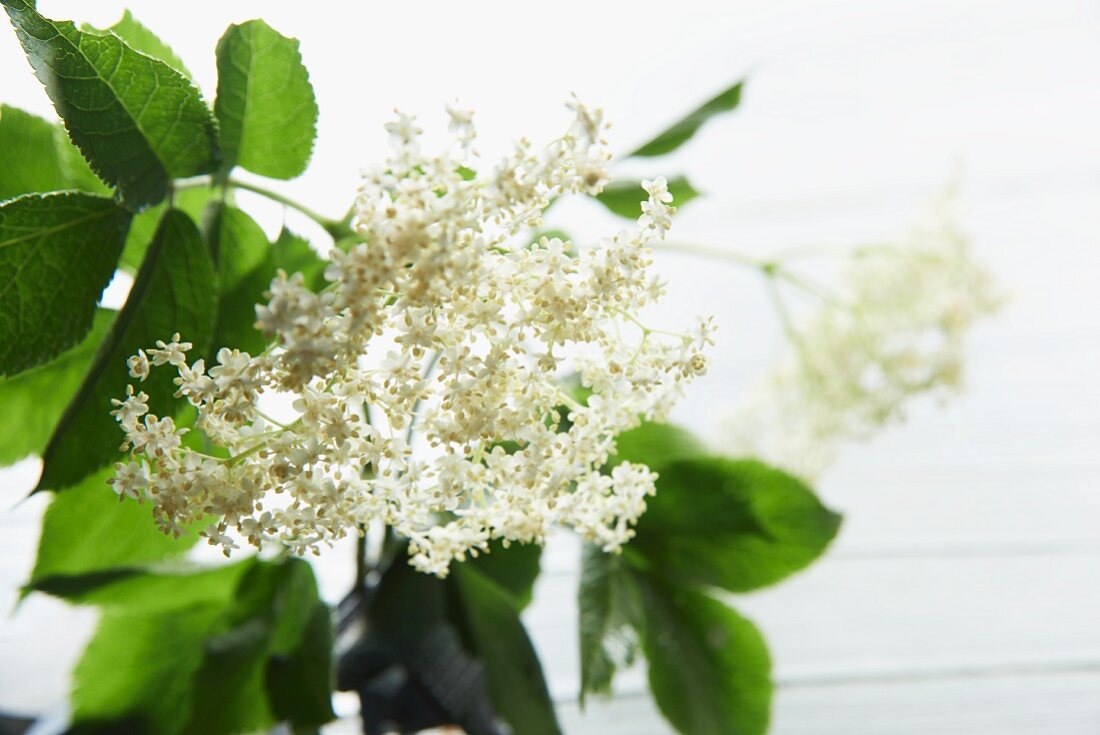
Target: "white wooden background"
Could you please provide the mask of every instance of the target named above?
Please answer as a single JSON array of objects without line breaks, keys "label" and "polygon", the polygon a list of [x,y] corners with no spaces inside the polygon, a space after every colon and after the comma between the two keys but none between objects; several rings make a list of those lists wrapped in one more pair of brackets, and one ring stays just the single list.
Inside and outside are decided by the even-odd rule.
[{"label": "white wooden background", "polygon": [[[1012,299],[1008,308],[973,334],[968,393],[946,407],[916,405],[908,422],[867,445],[848,448],[820,485],[825,499],[847,516],[839,542],[825,561],[777,588],[733,601],[763,627],[774,650],[778,683],[773,732],[784,734],[1100,733],[1100,486],[1100,5],[1082,0],[878,0],[747,2],[366,3],[359,5],[202,1],[184,18],[179,3],[131,2],[134,12],[174,46],[212,96],[214,43],[225,23],[259,15],[299,36],[321,100],[321,135],[312,172],[284,189],[325,212],[341,212],[355,183],[355,165],[378,159],[385,141],[378,126],[395,103],[442,130],[440,104],[455,95],[478,109],[486,153],[497,153],[514,134],[549,139],[565,121],[557,103],[572,89],[607,108],[624,150],[746,70],[752,79],[741,112],[712,125],[671,162],[631,167],[633,173],[687,172],[710,196],[682,212],[676,237],[762,253],[780,247],[859,242],[897,233],[961,163],[968,209],[965,224]],[[719,423],[753,376],[775,352],[776,332],[758,281],[733,267],[668,255],[660,263],[672,283],[670,320],[701,312],[717,313],[723,328],[714,371],[684,404],[678,418],[702,427],[720,449]],[[644,671],[623,675],[617,698],[579,713],[576,707],[575,542],[563,537],[551,545],[528,622],[545,661],[567,733],[669,733],[644,693]],[[95,618],[35,596],[0,623],[0,710],[42,711],[62,702],[68,671]],[[29,570],[43,498],[16,505],[37,476],[35,460],[0,473],[0,606],[5,616]],[[0,98],[43,113],[49,110],[10,33],[0,30]],[[122,4],[40,1],[52,15],[111,23]],[[347,549],[334,551],[320,569],[329,596],[342,593],[349,573]],[[611,224],[596,208],[579,205],[559,213],[581,221],[575,232],[596,231]],[[282,214],[269,209],[266,226],[277,227]]]}]

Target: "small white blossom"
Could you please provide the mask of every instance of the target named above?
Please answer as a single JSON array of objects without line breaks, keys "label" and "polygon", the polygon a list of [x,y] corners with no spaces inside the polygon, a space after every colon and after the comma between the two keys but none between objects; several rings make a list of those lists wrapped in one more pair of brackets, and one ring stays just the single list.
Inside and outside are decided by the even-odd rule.
[{"label": "small white blossom", "polygon": [[128,358],[127,363],[130,376],[143,381],[148,377],[151,366],[147,355],[144,350],[139,350],[137,354]]},{"label": "small white blossom", "polygon": [[[158,340],[155,348],[149,348],[148,353],[152,360],[153,365],[158,366],[169,364],[176,366],[183,364],[186,359],[186,352],[192,348],[192,344],[188,342],[180,342],[181,337],[177,332],[169,343]],[[138,357],[143,353],[139,352]]]},{"label": "small white blossom", "polygon": [[127,463],[117,463],[115,467],[116,475],[107,481],[119,496],[120,500],[126,497],[141,501],[145,499],[150,479],[149,469],[147,463],[138,461]]},{"label": "small white blossom", "polygon": [[112,399],[112,403],[116,408],[111,413],[123,428],[127,430],[137,425],[141,417],[148,413],[149,409],[148,404],[149,396],[143,392],[134,393],[133,386],[127,386],[127,396],[124,400]]},{"label": "small white blossom", "polygon": [[444,108],[450,119],[448,129],[462,148],[468,148],[476,137],[476,130],[473,123],[473,110],[458,107],[456,102],[454,106],[449,104]]}]

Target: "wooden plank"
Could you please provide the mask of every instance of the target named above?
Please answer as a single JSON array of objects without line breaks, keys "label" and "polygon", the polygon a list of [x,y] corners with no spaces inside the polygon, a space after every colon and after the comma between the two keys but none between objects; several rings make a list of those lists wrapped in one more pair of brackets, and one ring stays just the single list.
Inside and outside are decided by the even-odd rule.
[{"label": "wooden plank", "polygon": [[[1100,663],[1100,587],[1089,582],[1100,578],[1100,554],[1052,554],[1043,556],[990,556],[880,559],[855,557],[831,559],[776,587],[732,600],[733,604],[762,628],[772,649],[777,677],[786,682],[840,680],[855,677],[889,677],[1005,667],[1078,666]],[[548,671],[553,694],[563,701],[575,696],[579,680],[576,629],[575,574],[557,574],[539,579],[534,604],[524,616]],[[641,671],[633,671],[619,682],[618,691],[636,691],[645,685]]]},{"label": "wooden plank", "polygon": [[[833,686],[780,687],[776,699],[771,735],[1001,735],[1093,735],[1100,730],[1100,672],[1075,672],[1014,675],[850,683]],[[588,732],[603,735],[671,735],[674,731],[665,723],[648,696],[632,696],[590,704],[582,714],[575,704],[562,704],[558,710],[566,733]]]}]

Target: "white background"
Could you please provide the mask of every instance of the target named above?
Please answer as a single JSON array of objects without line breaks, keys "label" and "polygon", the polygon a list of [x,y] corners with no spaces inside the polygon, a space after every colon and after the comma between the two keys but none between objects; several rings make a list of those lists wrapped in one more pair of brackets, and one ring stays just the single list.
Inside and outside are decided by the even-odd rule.
[{"label": "white background", "polygon": [[[622,169],[637,174],[686,172],[709,196],[682,210],[676,238],[760,253],[792,246],[856,243],[895,236],[961,164],[969,229],[979,252],[1013,298],[1007,308],[973,334],[968,393],[946,407],[917,405],[907,424],[846,452],[819,487],[828,502],[847,515],[841,538],[825,561],[779,587],[734,602],[763,627],[774,649],[778,690],[774,730],[780,733],[1095,733],[1100,731],[1100,386],[1100,8],[1074,0],[767,2],[345,3],[165,2],[131,2],[133,12],[180,53],[209,99],[215,90],[213,47],[225,24],[258,16],[301,41],[321,109],[319,138],[310,172],[280,189],[333,216],[345,211],[359,169],[385,153],[381,125],[396,104],[439,134],[446,128],[441,104],[455,97],[476,109],[482,150],[491,161],[518,134],[547,141],[568,122],[561,103],[571,91],[608,111],[617,149],[627,150],[744,73],[750,78],[741,111],[714,122],[673,158]],[[714,368],[678,413],[721,447],[717,427],[752,378],[774,355],[777,331],[758,278],[735,267],[668,255],[659,264],[671,282],[668,320],[708,311],[723,327]],[[572,703],[577,684],[573,543],[563,538],[548,551],[535,603],[527,614],[569,733],[668,733],[644,696],[642,671],[622,678],[619,699],[580,715]],[[44,711],[63,701],[69,668],[92,626],[94,616],[37,596],[0,622],[0,710]],[[37,460],[0,472],[0,613],[7,615],[31,564],[44,497],[17,504],[37,477]],[[0,29],[0,99],[44,115],[52,112],[12,33]],[[122,4],[40,1],[46,15],[109,25],[121,14]],[[555,213],[578,234],[616,226],[595,207],[580,203]],[[348,578],[347,550],[337,550],[320,567],[327,594],[339,597]],[[263,224],[277,229],[283,214],[268,206]]]}]

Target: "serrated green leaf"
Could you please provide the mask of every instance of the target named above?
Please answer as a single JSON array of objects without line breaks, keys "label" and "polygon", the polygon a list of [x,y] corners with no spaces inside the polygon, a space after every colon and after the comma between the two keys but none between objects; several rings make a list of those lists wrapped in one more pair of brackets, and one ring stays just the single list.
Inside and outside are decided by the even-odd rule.
[{"label": "serrated green leaf", "polygon": [[130,47],[153,58],[164,62],[189,79],[193,78],[181,59],[166,43],[134,17],[129,10],[124,10],[123,17],[113,25],[105,29],[98,29],[86,24],[82,25],[82,30],[103,33],[111,32],[123,39]]},{"label": "serrated green leaf", "polygon": [[641,603],[636,585],[620,555],[604,553],[598,546],[587,543],[582,548],[580,583],[578,589],[578,618],[581,686],[578,699],[583,707],[587,694],[605,694],[610,692],[615,673],[620,668],[630,665],[634,659],[638,641],[637,631],[642,623]]},{"label": "serrated green leaf", "polygon": [[279,179],[292,179],[304,171],[311,157],[318,111],[308,73],[302,62],[297,40],[283,36],[260,20],[251,20],[242,24],[230,26],[217,45],[218,86],[215,107],[224,155],[223,171],[238,165],[257,174]]},{"label": "serrated green leaf", "polygon": [[[267,562],[251,559],[234,566],[188,574],[143,574],[111,582],[81,602],[107,602],[99,629],[76,668],[72,701],[76,728],[101,726],[116,731],[218,734],[262,729],[280,715],[296,727],[314,727],[331,718],[329,679],[330,633],[327,609],[319,600],[312,572],[303,560]],[[294,663],[313,656],[308,670],[293,669]],[[298,681],[307,674],[311,682]]]},{"label": "serrated green leaf", "polygon": [[770,585],[811,564],[825,549],[837,533],[841,517],[825,508],[809,488],[792,476],[755,461],[708,457],[677,460],[661,467],[655,495],[647,501],[647,510],[636,525],[637,535],[630,543],[629,550],[642,556],[651,572],[677,583],[719,587],[734,592],[744,592]]},{"label": "serrated green leaf", "polygon": [[55,495],[45,513],[35,564],[28,587],[53,593],[82,588],[73,578],[123,568],[129,568],[183,554],[197,542],[199,536],[193,533],[176,538],[162,533],[155,522],[150,505],[129,501],[121,503],[106,481],[114,474],[111,467],[89,476],[75,486]]},{"label": "serrated green leaf", "polygon": [[495,540],[490,543],[490,552],[480,554],[476,557],[467,559],[463,564],[475,569],[512,595],[514,604],[522,611],[531,601],[534,584],[539,574],[542,549],[541,545],[512,543],[506,549],[500,540]]},{"label": "serrated green leaf", "polygon": [[[595,198],[612,212],[628,219],[635,220],[642,214],[641,204],[649,199],[639,180],[619,180],[610,184],[599,194]],[[702,194],[683,176],[677,176],[668,180],[668,188],[673,198],[672,204],[677,207],[682,207]]]},{"label": "serrated green leaf", "polygon": [[0,205],[0,375],[14,373],[48,361],[81,340],[91,327],[96,304],[114,271],[131,216],[110,200],[82,193],[67,192],[46,195],[28,194]]},{"label": "serrated green leaf", "polygon": [[667,128],[652,139],[632,152],[626,157],[650,157],[663,155],[674,151],[696,134],[700,127],[713,116],[734,110],[740,104],[743,82],[739,81],[723,91],[683,118]]},{"label": "serrated green leaf", "polygon": [[697,591],[669,586],[637,573],[645,617],[643,643],[648,665],[649,685],[660,711],[683,735],[763,735],[768,729],[772,691],[770,658],[765,641],[754,625],[721,603]]},{"label": "serrated green leaf", "polygon": [[117,36],[79,31],[71,21],[53,21],[40,15],[28,0],[2,0],[27,56],[73,140],[100,178],[116,187],[125,206],[136,211],[165,199],[172,179],[213,172],[219,164],[214,120],[194,85],[167,64],[134,50]]},{"label": "serrated green leaf", "polygon": [[[194,223],[185,213],[173,209],[165,215],[136,278],[128,298],[76,397],[66,410],[45,452],[43,473],[36,490],[66,488],[116,459],[122,436],[110,412],[112,399],[122,397],[131,381],[126,364],[128,357],[178,332],[194,345],[195,360],[204,353],[212,335],[216,315],[217,287],[209,252]],[[174,416],[182,400],[175,398],[172,370],[161,368],[140,385],[149,396],[150,411],[161,416]]]},{"label": "serrated green leaf", "polygon": [[641,426],[617,435],[615,440],[617,451],[605,467],[611,468],[623,462],[644,464],[656,471],[673,461],[698,456],[706,453],[706,448],[702,441],[683,428],[670,424],[644,422]]},{"label": "serrated green leaf", "polygon": [[92,171],[90,165],[70,139],[65,129],[60,125],[53,125],[56,132],[56,140],[62,167],[69,182],[69,187],[82,191],[103,196],[108,196],[112,195],[112,189]]},{"label": "serrated green leaf", "polygon": [[98,194],[109,194],[109,189],[96,178],[61,128],[53,123],[17,108],[4,104],[0,108],[0,161],[4,162],[0,170],[0,201],[28,193],[42,193],[68,189],[78,189]]},{"label": "serrated green leaf", "polygon": [[113,310],[98,309],[93,319],[92,327],[81,343],[49,362],[16,375],[0,380],[0,405],[4,409],[5,420],[0,423],[0,466],[6,466],[30,454],[41,454],[65,408],[77,391],[92,360],[116,314]]},{"label": "serrated green leaf", "polygon": [[472,653],[485,666],[490,696],[497,712],[511,727],[512,732],[528,735],[557,735],[561,733],[539,661],[510,594],[490,579],[465,563],[459,563],[451,572],[453,589],[462,608],[455,614]]}]

